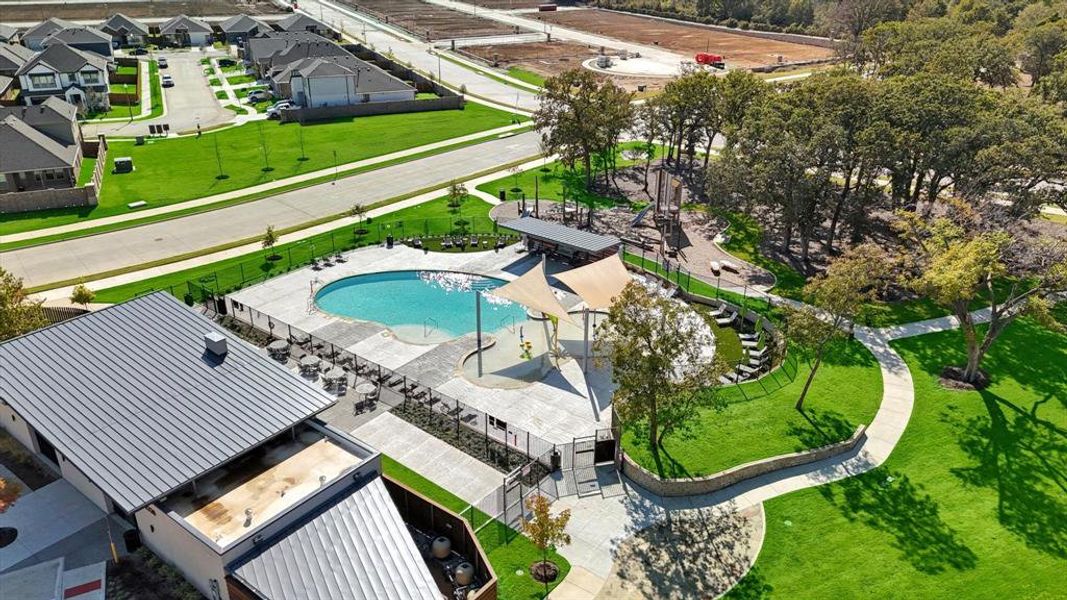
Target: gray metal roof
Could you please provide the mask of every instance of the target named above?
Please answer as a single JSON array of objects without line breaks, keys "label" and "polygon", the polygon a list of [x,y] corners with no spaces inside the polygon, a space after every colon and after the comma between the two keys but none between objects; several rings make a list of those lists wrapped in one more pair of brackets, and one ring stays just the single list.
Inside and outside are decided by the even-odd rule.
[{"label": "gray metal roof", "polygon": [[598,253],[620,245],[621,241],[618,237],[597,234],[538,219],[533,217],[523,217],[517,219],[501,223],[502,226],[531,236],[555,242],[590,253]]},{"label": "gray metal roof", "polygon": [[[46,328],[0,344],[0,396],[123,509],[132,512],[243,453],[333,404],[336,399],[282,367],[217,324],[164,293],[154,293]],[[204,334],[215,331],[227,338],[228,352],[222,359],[205,351]]]},{"label": "gray metal roof", "polygon": [[275,537],[266,541],[231,567],[232,574],[264,598],[272,600],[300,599],[305,600],[438,600],[441,596],[381,478],[377,476],[365,483],[356,483],[312,513]]}]

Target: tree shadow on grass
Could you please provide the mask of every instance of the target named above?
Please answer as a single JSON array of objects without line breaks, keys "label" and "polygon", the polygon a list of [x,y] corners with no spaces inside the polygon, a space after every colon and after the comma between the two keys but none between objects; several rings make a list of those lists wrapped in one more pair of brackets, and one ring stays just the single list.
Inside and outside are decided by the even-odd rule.
[{"label": "tree shadow on grass", "polygon": [[[975,462],[973,466],[954,468],[950,471],[968,486],[989,488],[997,493],[997,518],[1002,526],[1022,538],[1028,547],[1061,558],[1067,558],[1067,439],[1067,430],[1039,416],[1042,406],[1058,401],[1051,395],[1037,401],[1028,409],[1012,403],[986,390],[980,392],[987,414],[964,418],[951,409],[941,418],[954,429],[959,446]],[[1058,410],[1060,405],[1052,404],[1051,409]]]},{"label": "tree shadow on grass", "polygon": [[801,451],[816,448],[845,440],[855,432],[856,426],[847,420],[841,413],[830,410],[820,410],[812,408],[806,408],[799,412],[805,420],[806,424],[794,422],[787,428],[786,433],[797,440],[796,450]]},{"label": "tree shadow on grass", "polygon": [[821,495],[840,510],[845,517],[893,536],[892,545],[921,573],[934,574],[950,569],[961,571],[973,569],[978,561],[974,552],[961,541],[955,530],[941,519],[939,505],[920,485],[914,484],[905,474],[884,468],[879,468],[857,476],[843,480],[833,485],[818,488]]}]

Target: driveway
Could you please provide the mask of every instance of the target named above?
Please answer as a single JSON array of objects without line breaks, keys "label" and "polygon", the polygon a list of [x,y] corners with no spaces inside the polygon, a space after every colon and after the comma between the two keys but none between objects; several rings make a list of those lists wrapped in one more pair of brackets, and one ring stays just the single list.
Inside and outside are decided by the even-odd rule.
[{"label": "driveway", "polygon": [[539,135],[529,132],[507,138],[499,139],[384,168],[299,190],[283,193],[253,202],[128,229],[8,252],[0,254],[0,264],[31,287],[136,265],[210,248],[232,241],[261,235],[268,224],[281,229],[344,212],[355,204],[370,204],[426,188],[439,186],[506,163],[534,156],[539,153]]},{"label": "driveway", "polygon": [[83,134],[87,137],[94,137],[100,133],[113,137],[133,137],[139,135],[148,135],[150,124],[169,124],[171,133],[195,130],[198,123],[203,128],[233,121],[236,114],[222,107],[207,83],[207,79],[202,73],[203,67],[198,61],[205,56],[221,55],[221,53],[202,53],[196,50],[160,52],[154,56],[167,58],[170,67],[160,70],[160,74],[170,74],[176,83],[173,87],[163,88],[167,112],[162,117],[141,121],[108,123],[96,125],[83,125]]}]

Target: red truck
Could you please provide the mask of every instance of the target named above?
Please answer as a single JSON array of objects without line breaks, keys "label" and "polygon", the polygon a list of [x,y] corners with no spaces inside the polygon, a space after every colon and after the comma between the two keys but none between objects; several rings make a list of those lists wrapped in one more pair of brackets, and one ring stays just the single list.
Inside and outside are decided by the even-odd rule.
[{"label": "red truck", "polygon": [[716,68],[721,69],[725,68],[725,61],[723,56],[715,54],[703,53],[697,53],[695,57],[696,64],[707,65]]}]

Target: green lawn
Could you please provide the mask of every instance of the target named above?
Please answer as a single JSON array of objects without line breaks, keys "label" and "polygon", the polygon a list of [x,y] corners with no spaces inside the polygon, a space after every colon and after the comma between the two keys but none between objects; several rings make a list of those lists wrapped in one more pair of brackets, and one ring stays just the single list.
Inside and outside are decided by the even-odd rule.
[{"label": "green lawn", "polygon": [[[136,169],[133,173],[112,174],[107,170],[99,205],[93,208],[60,209],[8,215],[0,225],[0,235],[49,227],[128,212],[126,203],[146,199],[150,208],[234,190],[334,166],[334,151],[340,164],[364,159],[511,124],[512,116],[508,113],[472,103],[462,110],[375,116],[331,121],[302,126],[296,123],[280,125],[276,122],[256,122],[201,136],[153,140],[139,147],[131,141],[112,141],[109,157],[131,156]],[[227,179],[219,179],[215,150],[216,139]],[[265,171],[260,139],[266,140],[271,171]],[[302,129],[307,160],[300,161],[300,133]]]},{"label": "green lawn", "polygon": [[90,121],[106,119],[130,119],[128,118],[138,119],[141,110],[140,103],[133,103],[132,105],[112,103],[110,109],[104,112],[92,112],[87,114],[82,120],[87,122]]},{"label": "green lawn", "polygon": [[[117,118],[130,118],[132,113],[133,120],[142,120],[159,117],[163,114],[163,98],[162,89],[159,78],[158,67],[155,61],[149,61],[149,68],[151,103],[151,110],[149,114],[143,117],[140,116],[141,107],[140,103],[135,103],[131,106],[114,104],[109,111],[101,113],[91,113],[82,120],[88,121]],[[113,91],[118,91],[113,85]],[[129,87],[134,84],[125,84]]]},{"label": "green lawn", "polygon": [[541,88],[544,84],[545,78],[537,73],[517,67],[510,67],[507,72],[510,77]]},{"label": "green lawn", "polygon": [[228,93],[224,90],[217,90],[213,93],[215,93],[216,98],[221,100],[229,98],[228,97]]},{"label": "green lawn", "polygon": [[137,75],[138,70],[138,66],[117,66],[115,73],[118,75]]},{"label": "green lawn", "polygon": [[230,76],[226,77],[226,80],[229,85],[238,85],[248,83],[253,83],[257,80],[254,75],[240,74],[242,75]]},{"label": "green lawn", "polygon": [[623,438],[624,449],[636,462],[665,477],[692,477],[712,474],[747,462],[816,447],[848,438],[859,424],[870,424],[882,398],[881,373],[876,360],[858,341],[838,343],[826,356],[806,399],[804,414],[795,410],[794,405],[810,370],[807,360],[795,349],[791,351],[799,356],[763,380],[720,389],[726,407],[701,409],[699,416],[689,429],[668,435],[657,459],[647,444],[647,429],[642,423],[626,429]]},{"label": "green lawn", "polygon": [[772,292],[785,297],[799,298],[806,277],[788,265],[768,258],[761,253],[760,248],[763,238],[763,228],[752,218],[742,214],[723,211],[718,211],[717,215],[727,220],[730,224],[726,232],[730,240],[722,245],[724,249],[741,259],[767,270],[776,276],[776,284]]},{"label": "green lawn", "polygon": [[91,181],[97,161],[97,158],[88,157],[84,157],[81,164],[79,174],[76,185],[79,187],[87,185]]},{"label": "green lawn", "polygon": [[[540,560],[540,553],[527,538],[502,523],[497,522],[486,526],[476,534],[498,579],[498,597],[503,600],[541,599],[544,591],[544,585],[533,580],[529,573],[530,564]],[[382,455],[382,467],[385,475],[405,485],[454,512],[462,514],[475,527],[483,527],[488,517],[458,497],[418,474],[390,457]],[[549,559],[560,567],[560,577],[550,586],[551,590],[565,578],[570,569],[570,563],[556,552],[549,552]],[[516,574],[521,569],[522,575]]]},{"label": "green lawn", "polygon": [[221,82],[217,76],[210,76],[208,82],[209,86],[215,87],[219,87],[221,86]]},{"label": "green lawn", "polygon": [[231,104],[227,104],[223,107],[230,110],[239,115],[247,114],[247,109],[244,107],[238,106]]},{"label": "green lawn", "polygon": [[[509,200],[518,200],[524,192],[528,200],[533,200],[536,194],[541,200],[559,201],[563,200],[565,188],[568,202],[576,200],[587,206],[601,207],[613,207],[616,203],[616,199],[585,191],[584,170],[578,169],[570,170],[557,160],[543,166],[521,172],[516,175],[509,175],[477,186],[478,190],[497,196],[501,189],[505,190]],[[618,167],[626,167],[635,163],[625,158],[624,151],[639,146],[641,142],[627,142],[620,145],[620,155],[617,161]]]},{"label": "green lawn", "polygon": [[962,339],[957,331],[927,335],[893,343],[909,365],[917,396],[908,428],[887,462],[882,467],[852,479],[779,497],[766,503],[767,534],[755,569],[732,594],[734,598],[776,597],[781,598],[1062,598],[1067,549],[1067,337],[1024,320],[1013,324],[992,348],[983,366],[992,374],[992,385],[982,392],[949,391],[941,387],[937,377],[943,365],[963,362]]},{"label": "green lawn", "polygon": [[116,93],[132,94],[137,92],[138,85],[135,83],[113,83],[109,85],[110,91]]},{"label": "green lawn", "polygon": [[491,205],[476,198],[469,198],[458,210],[448,207],[446,196],[417,205],[402,209],[364,224],[367,233],[356,236],[353,227],[338,228],[306,239],[277,246],[274,251],[282,259],[268,262],[265,253],[256,252],[206,265],[98,291],[96,298],[98,302],[112,303],[124,301],[151,290],[172,290],[176,296],[184,296],[187,290],[186,282],[193,281],[209,289],[228,291],[239,286],[256,283],[309,263],[312,256],[320,255],[324,252],[377,244],[391,232],[397,238],[419,235],[441,235],[457,231],[461,218],[469,222],[465,228],[482,233],[494,231],[494,224],[488,216]]}]

